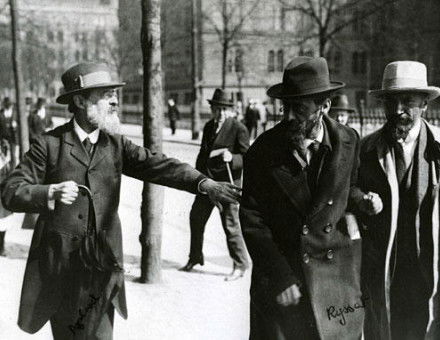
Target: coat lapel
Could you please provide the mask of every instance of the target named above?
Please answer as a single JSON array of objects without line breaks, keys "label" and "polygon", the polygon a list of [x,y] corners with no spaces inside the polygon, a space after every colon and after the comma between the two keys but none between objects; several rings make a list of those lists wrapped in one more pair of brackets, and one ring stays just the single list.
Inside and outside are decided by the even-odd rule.
[{"label": "coat lapel", "polygon": [[77,135],[74,130],[73,124],[73,120],[69,121],[69,126],[64,136],[64,141],[71,146],[70,154],[82,164],[85,166],[88,166],[90,162],[89,156],[83,146]]},{"label": "coat lapel", "polygon": [[95,150],[94,150],[90,164],[91,169],[92,168],[102,161],[106,156],[107,154],[106,149],[109,143],[108,139],[108,135],[102,131],[100,131],[98,140],[95,146]]}]

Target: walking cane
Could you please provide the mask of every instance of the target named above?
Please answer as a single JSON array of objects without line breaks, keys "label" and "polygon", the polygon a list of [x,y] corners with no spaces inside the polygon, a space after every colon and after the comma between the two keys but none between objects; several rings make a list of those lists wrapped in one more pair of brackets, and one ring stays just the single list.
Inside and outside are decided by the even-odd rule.
[{"label": "walking cane", "polygon": [[226,163],[226,167],[228,172],[229,179],[231,184],[235,184],[234,183],[231,170],[229,162],[224,162]]}]

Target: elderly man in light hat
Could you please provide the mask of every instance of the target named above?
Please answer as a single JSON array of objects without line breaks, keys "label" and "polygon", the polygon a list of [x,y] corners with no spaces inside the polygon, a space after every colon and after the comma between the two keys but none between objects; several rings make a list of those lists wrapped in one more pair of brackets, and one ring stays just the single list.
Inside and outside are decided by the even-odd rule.
[{"label": "elderly man in light hat", "polygon": [[249,149],[244,160],[243,197],[240,209],[240,219],[244,238],[253,262],[251,290],[251,321],[250,340],[326,339],[351,340],[362,338],[364,307],[360,286],[361,242],[354,216],[345,215],[350,187],[356,183],[359,138],[353,129],[339,124],[328,117],[333,92],[345,86],[342,82],[330,81],[327,63],[324,58],[296,57],[285,67],[282,83],[273,86],[267,90],[268,96],[282,100],[284,115],[283,121],[260,136]]},{"label": "elderly man in light hat", "polygon": [[122,317],[127,318],[124,282],[121,226],[118,213],[121,179],[122,174],[147,181],[194,193],[203,192],[217,205],[237,203],[238,188],[231,184],[215,182],[188,165],[136,145],[118,133],[118,100],[116,89],[125,84],[112,80],[106,64],[81,63],[67,70],[62,77],[64,91],[57,99],[58,103],[68,105],[74,117],[70,122],[36,138],[22,162],[2,184],[1,190],[4,206],[13,211],[40,214],[35,228],[24,277],[18,324],[25,332],[35,333],[50,319],[54,339],[112,339],[114,308]]},{"label": "elderly man in light hat", "polygon": [[365,225],[363,263],[364,281],[369,299],[366,322],[366,339],[440,339],[439,298],[438,272],[439,268],[439,208],[440,130],[427,122],[422,118],[427,109],[428,102],[440,95],[440,88],[427,85],[427,72],[424,64],[413,61],[397,61],[386,65],[381,89],[369,92],[383,101],[387,121],[383,127],[363,140],[361,148],[358,188],[353,190],[352,197],[359,207],[360,215]]}]

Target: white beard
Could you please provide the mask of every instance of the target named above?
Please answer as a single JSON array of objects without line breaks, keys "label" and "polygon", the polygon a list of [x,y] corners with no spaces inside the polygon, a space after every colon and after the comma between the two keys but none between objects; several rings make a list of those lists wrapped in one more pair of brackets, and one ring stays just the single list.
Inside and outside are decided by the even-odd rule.
[{"label": "white beard", "polygon": [[108,109],[108,104],[102,103],[92,104],[87,107],[87,116],[90,122],[94,125],[100,130],[112,135],[115,134],[120,133],[120,121],[118,115],[117,109],[111,105]]}]

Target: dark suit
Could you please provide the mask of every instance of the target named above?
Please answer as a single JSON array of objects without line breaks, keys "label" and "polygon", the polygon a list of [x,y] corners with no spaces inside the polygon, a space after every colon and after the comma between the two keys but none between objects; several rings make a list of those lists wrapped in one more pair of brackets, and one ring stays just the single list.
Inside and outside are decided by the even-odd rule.
[{"label": "dark suit", "polygon": [[[324,117],[324,138],[318,151],[312,158],[309,166],[303,167],[287,144],[286,125],[284,121],[260,136],[250,148],[244,159],[243,194],[240,210],[240,220],[244,238],[253,262],[251,289],[251,339],[289,340],[294,339],[361,339],[364,315],[360,285],[361,241],[351,229],[357,225],[345,214],[349,191],[356,178],[359,139],[355,131]],[[298,306],[283,307],[276,303],[275,297],[293,284],[299,285],[302,296]],[[346,312],[336,317],[340,308]]]},{"label": "dark suit", "polygon": [[[242,159],[249,146],[249,137],[245,126],[231,117],[225,120],[218,133],[216,133],[214,120],[208,121],[204,128],[201,146],[196,162],[196,169],[217,181],[229,181],[226,165],[223,161],[222,154],[211,159],[209,156],[212,150],[226,148],[232,153],[233,157],[231,164],[231,170],[233,178],[235,184],[239,186],[241,183]],[[226,235],[229,253],[234,262],[234,267],[244,269],[248,267],[247,257],[245,247],[240,228],[238,216],[238,206],[234,205],[226,205],[221,213],[222,224]],[[203,237],[205,226],[214,207],[208,197],[204,195],[197,195],[193,204],[190,214],[191,240],[190,260],[203,263],[203,255],[202,251],[203,243]]]},{"label": "dark suit", "polygon": [[[84,195],[79,195],[76,201],[70,206],[57,203],[54,210],[48,210],[48,184],[72,180],[79,184],[87,184],[93,195],[97,231],[113,254],[119,266],[123,267],[121,224],[117,213],[118,209],[122,174],[146,181],[196,193],[199,181],[206,177],[188,165],[160,154],[154,154],[147,149],[137,146],[121,135],[109,135],[101,131],[91,160],[76,134],[72,121],[36,139],[22,162],[1,185],[2,202],[9,209],[16,212],[40,213],[33,236],[24,278],[18,324],[26,332],[33,333],[37,331],[51,318],[56,326],[63,322],[65,326],[54,330],[54,336],[59,331],[64,332],[58,338],[69,339],[72,335],[67,327],[78,321],[78,307],[84,310],[91,303],[89,294],[93,294],[100,299],[93,306],[99,310],[89,315],[95,318],[89,322],[94,326],[99,328],[103,319],[111,326],[113,309],[114,306],[122,317],[127,318],[123,271],[117,271],[99,273],[86,271],[79,261],[78,250],[86,231],[89,214],[88,198]],[[108,339],[108,331],[101,338]],[[102,330],[94,329],[95,333]]]}]

